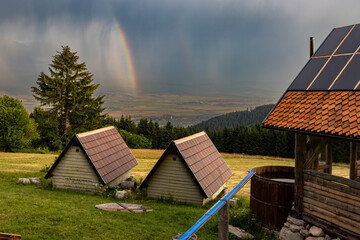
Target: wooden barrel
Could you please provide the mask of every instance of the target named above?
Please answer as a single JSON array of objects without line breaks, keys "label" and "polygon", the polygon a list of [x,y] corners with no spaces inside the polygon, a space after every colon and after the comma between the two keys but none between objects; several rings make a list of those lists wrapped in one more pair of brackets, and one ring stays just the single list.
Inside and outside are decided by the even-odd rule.
[{"label": "wooden barrel", "polygon": [[255,174],[251,180],[251,188],[250,207],[254,214],[256,219],[265,227],[272,229],[280,230],[283,225],[286,221],[286,219],[289,214],[294,198],[294,167],[280,166],[264,166],[262,167],[254,168]]}]

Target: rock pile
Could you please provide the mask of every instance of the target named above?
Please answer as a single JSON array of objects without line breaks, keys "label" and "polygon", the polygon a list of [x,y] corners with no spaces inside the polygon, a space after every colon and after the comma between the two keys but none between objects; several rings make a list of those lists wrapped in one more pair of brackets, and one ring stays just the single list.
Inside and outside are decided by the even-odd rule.
[{"label": "rock pile", "polygon": [[295,217],[288,216],[287,221],[284,225],[280,232],[280,237],[279,235],[280,240],[340,240],[340,238],[332,238],[328,235],[324,233],[323,229],[320,228],[316,226],[312,226],[304,221],[303,220],[294,218]]},{"label": "rock pile", "polygon": [[35,177],[31,177],[33,178],[19,178],[18,180],[20,183],[29,184],[31,183],[38,184],[40,183],[40,179]]}]

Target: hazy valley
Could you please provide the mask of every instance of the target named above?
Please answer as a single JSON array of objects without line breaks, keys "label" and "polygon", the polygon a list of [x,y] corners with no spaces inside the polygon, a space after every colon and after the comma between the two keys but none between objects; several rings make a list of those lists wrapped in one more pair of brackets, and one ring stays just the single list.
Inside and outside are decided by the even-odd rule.
[{"label": "hazy valley", "polygon": [[115,117],[120,117],[123,115],[130,115],[136,122],[142,118],[150,118],[154,121],[158,121],[160,124],[164,124],[168,121],[171,121],[173,125],[180,125],[184,126],[193,125],[219,115],[231,112],[244,110],[265,104],[274,103],[273,99],[255,95],[247,96],[246,95],[240,96],[229,95],[225,96],[196,96],[172,94],[128,94],[116,92],[106,93],[105,102],[106,112]]}]

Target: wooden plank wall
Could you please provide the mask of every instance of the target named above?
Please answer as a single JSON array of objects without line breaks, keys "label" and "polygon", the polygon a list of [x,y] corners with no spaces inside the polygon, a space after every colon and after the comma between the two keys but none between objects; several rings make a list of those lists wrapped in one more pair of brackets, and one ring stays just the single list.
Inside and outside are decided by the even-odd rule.
[{"label": "wooden plank wall", "polygon": [[303,209],[303,219],[311,223],[322,227],[329,232],[337,235],[345,239],[360,239],[360,182],[340,177],[314,171],[314,170],[306,169],[308,170],[304,170],[304,186]]},{"label": "wooden plank wall", "polygon": [[177,155],[169,154],[158,167],[148,183],[147,193],[150,197],[159,198],[171,198],[178,201],[187,202],[200,205],[203,204],[203,198],[199,187],[193,179],[190,174],[184,163]]},{"label": "wooden plank wall", "polygon": [[96,174],[94,170],[90,165],[84,153],[80,148],[81,147],[71,146],[61,160],[55,169],[53,173],[54,176],[52,178],[53,184],[58,188],[67,189],[71,189],[90,192],[97,192],[100,188],[100,183]]}]

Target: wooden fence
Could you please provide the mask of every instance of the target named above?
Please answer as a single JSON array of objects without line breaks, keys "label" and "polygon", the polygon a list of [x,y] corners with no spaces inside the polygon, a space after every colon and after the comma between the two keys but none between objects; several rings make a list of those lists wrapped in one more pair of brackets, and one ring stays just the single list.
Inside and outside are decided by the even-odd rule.
[{"label": "wooden fence", "polygon": [[307,169],[303,171],[304,173],[304,186],[303,209],[303,218],[304,220],[321,227],[329,232],[337,235],[345,239],[360,239],[360,182],[328,174]]}]

